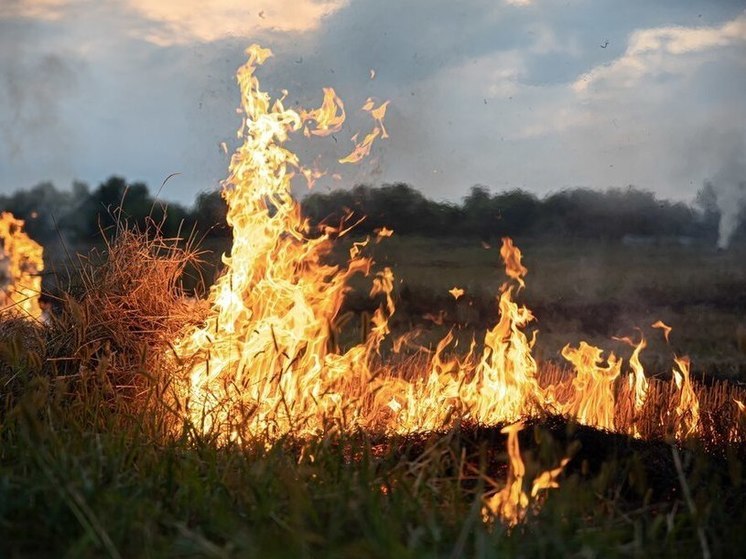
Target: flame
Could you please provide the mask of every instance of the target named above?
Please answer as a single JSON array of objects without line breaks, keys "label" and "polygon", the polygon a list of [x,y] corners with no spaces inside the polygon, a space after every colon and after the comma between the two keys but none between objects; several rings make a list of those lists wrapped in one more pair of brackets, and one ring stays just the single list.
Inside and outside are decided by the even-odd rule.
[{"label": "flame", "polygon": [[372,98],[368,98],[362,108],[362,110],[369,113],[374,120],[377,128],[380,128],[382,138],[385,139],[389,137],[384,125],[383,122],[389,102],[388,100],[384,102],[377,107],[375,107],[375,103]]},{"label": "flame", "polygon": [[378,243],[384,238],[391,237],[394,233],[394,231],[384,226],[373,231],[377,234],[376,243]]},{"label": "flame", "polygon": [[383,122],[389,102],[387,100],[376,108],[373,99],[368,98],[362,108],[363,111],[369,113],[375,122],[373,129],[364,138],[361,142],[358,142],[358,132],[350,139],[356,145],[352,152],[345,157],[339,160],[340,163],[357,163],[369,155],[374,142],[380,135],[383,140],[389,137]]},{"label": "flame", "polygon": [[340,131],[345,120],[346,116],[343,102],[338,96],[333,88],[323,87],[324,97],[321,108],[309,111],[301,110],[301,118],[303,122],[312,121],[316,121],[316,127],[312,129],[304,128],[304,133],[307,135],[312,134],[318,136],[327,136]]},{"label": "flame", "polygon": [[674,411],[676,418],[676,430],[675,434],[677,439],[684,439],[693,435],[697,432],[699,424],[699,403],[698,398],[692,387],[690,380],[690,361],[688,357],[674,357],[674,361],[676,366],[672,371],[674,384],[678,391],[679,401]]},{"label": "flame", "polygon": [[40,319],[42,312],[39,302],[42,279],[40,273],[43,269],[43,247],[28,237],[23,230],[24,220],[18,219],[8,212],[1,212],[0,217],[0,239],[2,239],[2,253],[0,260],[4,269],[5,284],[0,293],[0,312],[9,311],[22,313],[34,319]]},{"label": "flame", "polygon": [[564,413],[575,418],[579,423],[613,431],[615,427],[614,422],[615,405],[614,388],[614,383],[621,373],[622,361],[616,359],[613,353],[608,358],[607,365],[603,366],[602,350],[582,341],[577,349],[565,346],[561,352],[563,357],[573,364],[577,376],[571,381],[575,391],[571,400],[563,408]]},{"label": "flame", "polygon": [[517,282],[521,288],[526,287],[523,278],[527,273],[528,270],[521,264],[522,256],[521,251],[516,247],[514,245],[512,239],[506,237],[502,239],[502,244],[500,253],[505,263],[506,269],[506,274]]},{"label": "flame", "polygon": [[[500,317],[496,325],[485,334],[481,356],[478,360],[473,357],[476,344],[473,343],[467,355],[461,359],[444,360],[443,355],[453,339],[451,332],[440,342],[422,378],[409,383],[390,377],[378,378],[375,387],[378,401],[388,401],[395,393],[401,408],[393,421],[386,425],[388,429],[400,433],[441,428],[457,417],[483,424],[514,422],[537,412],[546,405],[548,398],[537,382],[537,365],[532,353],[535,337],[529,338],[523,330],[534,319],[531,310],[516,304],[512,298],[514,285],[504,284],[498,299]],[[520,252],[505,238],[502,250],[507,273],[511,275],[520,259]],[[443,318],[430,315],[429,319],[441,324]]]},{"label": "flame", "polygon": [[648,346],[645,338],[641,336],[640,342],[635,344],[630,337],[616,338],[619,341],[626,343],[634,348],[633,352],[629,360],[629,364],[633,374],[628,377],[628,385],[632,393],[633,402],[632,409],[634,413],[633,423],[631,431],[632,435],[639,438],[641,436],[637,424],[648,394],[649,387],[649,383],[645,374],[643,365],[640,360],[640,353]]},{"label": "flame", "polygon": [[733,400],[737,407],[740,413],[745,415],[746,417],[746,404],[737,399]]},{"label": "flame", "polygon": [[464,289],[454,286],[453,288],[448,291],[454,298],[456,300],[463,296],[465,292]]},{"label": "flame", "polygon": [[313,188],[318,180],[326,175],[326,172],[319,169],[302,167],[301,166],[300,171],[306,180],[307,184],[309,190]]},{"label": "flame", "polygon": [[629,379],[630,386],[634,388],[634,410],[639,414],[643,407],[647,398],[649,384],[639,357],[642,351],[647,345],[647,343],[643,336],[635,348],[629,362],[634,374]]},{"label": "flame", "polygon": [[[354,255],[344,270],[321,262],[330,249],[330,232],[310,239],[307,221],[302,218],[298,205],[291,195],[291,168],[298,167],[297,157],[282,146],[289,134],[301,128],[303,117],[260,90],[254,69],[272,55],[270,50],[253,45],[246,50],[249,58],[237,73],[244,119],[238,134],[244,142],[233,155],[223,193],[228,206],[227,221],[233,229],[233,245],[229,255],[224,255],[225,272],[208,294],[213,313],[204,325],[187,332],[174,346],[178,359],[187,363],[189,384],[184,404],[194,425],[207,432],[214,430],[234,438],[245,433],[273,437],[294,430],[309,433],[322,428],[327,413],[341,418],[343,407],[351,405],[343,386],[358,374],[364,379],[367,372],[359,368],[368,346],[360,346],[343,355],[333,353],[332,326],[339,311],[348,278],[356,272],[367,272],[370,261]],[[378,313],[373,345],[387,331]],[[390,278],[386,275],[378,281],[386,290]],[[320,112],[312,118],[322,121]]]},{"label": "flame", "polygon": [[[381,133],[381,129],[377,127],[367,134],[362,142],[356,144],[352,152],[345,157],[339,160],[340,163],[357,163],[369,155],[374,141]],[[352,139],[353,142],[356,142],[357,133]]]},{"label": "flame", "polygon": [[664,337],[666,342],[669,343],[669,338],[672,328],[660,320],[659,320],[651,325],[651,327],[660,329],[663,331]]},{"label": "flame", "polygon": [[[563,459],[557,468],[543,472],[533,480],[530,495],[526,493],[524,488],[526,469],[520,453],[518,434],[523,428],[523,424],[519,422],[504,428],[500,432],[508,435],[507,448],[509,459],[509,467],[505,486],[498,492],[485,499],[482,511],[483,522],[489,523],[494,518],[498,518],[509,527],[513,527],[524,520],[529,509],[530,499],[536,499],[543,490],[559,487],[557,479],[568,462],[568,458]],[[540,503],[534,502],[534,511],[538,510]]]},{"label": "flame", "polygon": [[[374,429],[396,434],[441,429],[461,420],[488,425],[517,422],[544,411],[559,412],[589,426],[641,435],[641,413],[651,390],[639,356],[647,345],[643,336],[638,343],[623,339],[634,348],[629,361],[631,374],[622,378],[622,360],[582,341],[577,347],[566,346],[561,353],[575,368],[574,378],[560,389],[540,386],[533,350],[537,338],[532,311],[514,301],[514,294],[524,288],[527,271],[520,251],[508,237],[502,240],[500,254],[508,280],[500,287],[496,302],[499,317],[480,342],[472,340],[465,354],[457,352],[458,342],[451,331],[409,371],[389,364],[381,356],[390,332],[389,320],[395,312],[393,271],[386,267],[373,275],[370,296],[379,301],[378,309],[362,324],[363,342],[344,350],[338,346],[336,333],[341,306],[352,275],[370,273],[373,263],[362,254],[371,239],[351,243],[347,265],[335,266],[325,263],[334,239],[350,230],[326,226],[313,232],[290,191],[294,170],[302,169],[295,154],[283,147],[290,134],[305,130],[311,120],[317,123],[315,130],[332,130],[343,116],[342,103],[327,87],[323,108],[308,112],[290,110],[261,90],[254,72],[272,53],[256,45],[247,49],[248,61],[238,71],[243,120],[238,136],[244,140],[232,157],[223,192],[228,208],[227,219],[233,231],[233,249],[223,257],[225,271],[209,292],[210,316],[202,325],[188,328],[174,343],[175,356],[185,369],[179,400],[193,429],[227,440],[262,437],[270,444],[284,434],[305,437],[333,429]],[[699,430],[699,405],[690,380],[688,359],[677,359],[672,382],[677,398],[677,438],[686,438]],[[514,429],[508,433],[513,476],[503,497],[495,497],[488,509],[514,523],[525,509],[522,481],[524,474]],[[385,132],[381,123],[388,103],[376,107],[371,99],[364,107],[376,120],[375,137]],[[537,477],[537,487],[552,487],[561,468]],[[413,342],[412,331],[392,343],[394,353]],[[371,149],[365,139],[350,157],[357,160]],[[424,316],[440,325],[444,322],[444,311],[432,311]],[[394,233],[384,226],[375,232],[377,241]],[[461,287],[448,290],[456,300],[464,294]],[[632,410],[631,419],[615,412],[626,407]]]},{"label": "flame", "polygon": [[444,324],[445,315],[445,311],[441,310],[437,313],[439,314],[427,313],[421,316],[423,319],[428,320],[439,326]]}]

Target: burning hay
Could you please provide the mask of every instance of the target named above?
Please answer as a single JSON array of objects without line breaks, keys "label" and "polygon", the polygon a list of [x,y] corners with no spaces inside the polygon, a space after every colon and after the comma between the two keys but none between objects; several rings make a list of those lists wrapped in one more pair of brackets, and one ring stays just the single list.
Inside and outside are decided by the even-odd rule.
[{"label": "burning hay", "polygon": [[[198,322],[205,313],[205,305],[185,295],[180,286],[186,267],[198,261],[200,254],[187,242],[186,246],[178,239],[163,239],[154,231],[142,232],[122,227],[111,240],[107,240],[102,250],[95,250],[86,256],[79,256],[76,265],[72,266],[68,283],[55,298],[53,313],[42,323],[17,318],[0,322],[0,356],[3,368],[42,371],[47,379],[63,383],[68,394],[81,396],[94,384],[106,393],[105,402],[115,408],[143,411],[146,402],[151,400],[154,387],[165,384],[163,354],[173,337],[187,324]],[[24,379],[15,374],[5,382],[2,393],[7,405],[17,392],[16,385]],[[65,280],[58,275],[58,283]]]},{"label": "burning hay", "polygon": [[24,221],[16,218],[9,212],[3,212],[0,216],[0,239],[2,239],[2,253],[0,257],[2,284],[0,291],[0,312],[25,316],[34,319],[40,319],[42,312],[39,302],[39,297],[41,293],[41,272],[43,268],[43,249],[23,231]]},{"label": "burning hay", "polygon": [[[568,368],[539,363],[533,351],[538,339],[532,311],[518,302],[528,271],[513,240],[504,238],[499,252],[508,278],[495,298],[500,319],[463,353],[450,331],[430,350],[390,357],[414,339],[413,333],[392,341],[389,320],[395,312],[394,275],[389,267],[377,271],[364,253],[369,239],[353,243],[346,266],[332,266],[327,259],[335,240],[347,232],[343,225],[313,231],[290,192],[293,173],[315,178],[284,145],[292,132],[324,137],[339,130],[345,118],[344,104],[331,89],[325,89],[322,108],[296,112],[261,90],[254,71],[271,53],[254,45],[238,76],[242,97],[241,146],[233,156],[223,191],[234,243],[223,259],[225,270],[203,302],[187,297],[179,282],[187,267],[200,257],[190,244],[120,227],[104,249],[79,260],[80,285],[59,297],[58,312],[45,324],[6,322],[0,329],[0,356],[11,366],[4,381],[0,428],[21,418],[32,426],[30,438],[45,432],[38,417],[46,418],[57,441],[57,419],[76,407],[94,433],[92,449],[108,436],[128,468],[139,471],[142,447],[158,446],[150,465],[159,469],[157,493],[163,504],[197,491],[210,480],[219,484],[218,498],[232,499],[248,486],[258,495],[268,476],[272,490],[245,500],[248,513],[273,509],[282,490],[323,489],[301,510],[288,505],[298,517],[317,515],[316,505],[329,497],[329,486],[351,469],[355,491],[370,497],[376,507],[390,507],[405,494],[419,505],[404,518],[437,508],[450,490],[455,518],[483,524],[487,535],[505,529],[531,530],[531,520],[549,507],[548,489],[560,493],[565,481],[594,480],[588,494],[598,499],[613,478],[625,491],[631,486],[649,499],[640,478],[649,475],[666,499],[687,489],[685,471],[670,443],[712,450],[718,475],[727,470],[746,442],[745,391],[726,382],[705,386],[692,380],[689,359],[674,355],[670,381],[649,378],[640,361],[647,342],[626,340],[633,349],[628,359],[583,342],[562,350]],[[370,297],[378,303],[362,342],[346,348],[338,344],[342,306],[352,276],[371,276]],[[387,105],[367,102],[364,109],[374,121],[373,129],[342,162],[357,162],[369,152],[373,141],[387,136],[383,121]],[[61,491],[93,527],[79,489],[71,484]],[[187,455],[193,460],[194,478],[179,481],[174,475]],[[170,523],[199,542],[199,520]],[[32,455],[54,486],[59,474],[46,467],[45,454]],[[630,471],[641,454],[646,462],[638,471],[616,473],[617,458]],[[30,391],[22,375],[31,370],[41,372]],[[17,349],[20,338],[34,341],[33,351]],[[109,550],[108,535],[96,527],[95,535]],[[61,448],[70,427],[62,420]],[[575,510],[556,516],[571,523]],[[394,233],[382,227],[375,242]],[[454,286],[450,294],[457,300],[465,291]],[[133,428],[117,442],[119,427]],[[354,511],[360,494],[344,505]],[[17,264],[20,273],[32,274],[28,265]],[[672,328],[657,322],[667,338]],[[453,555],[463,546],[459,535]]]},{"label": "burning hay", "polygon": [[[612,354],[604,361],[601,349],[583,343],[576,349],[567,346],[562,354],[575,368],[571,381],[541,386],[539,368],[532,354],[537,334],[529,330],[535,318],[530,310],[514,301],[527,273],[520,250],[505,238],[500,251],[508,279],[498,296],[499,320],[467,354],[446,358],[452,352],[452,336],[447,335],[427,361],[419,361],[416,370],[405,371],[379,356],[381,345],[389,334],[388,320],[395,311],[392,272],[388,268],[375,274],[370,296],[381,298],[364,343],[343,350],[335,344],[335,327],[350,277],[369,272],[373,263],[361,254],[367,241],[353,244],[347,266],[340,268],[324,263],[334,238],[347,231],[328,227],[313,233],[291,194],[292,170],[301,168],[296,156],[283,146],[290,134],[316,120],[317,128],[306,134],[325,135],[344,121],[344,106],[331,89],[326,91],[321,109],[296,113],[260,90],[255,71],[272,53],[255,45],[248,49],[249,60],[238,72],[244,119],[238,136],[245,140],[233,157],[223,193],[228,206],[228,223],[233,227],[233,247],[224,260],[226,271],[209,293],[210,310],[205,322],[182,330],[173,345],[174,356],[183,367],[175,398],[190,424],[225,441],[263,438],[269,443],[287,434],[305,437],[336,429],[344,431],[363,429],[402,434],[446,429],[457,420],[492,426],[546,413],[560,414],[589,426],[646,438],[669,436],[682,440],[701,433],[700,403],[690,379],[688,359],[676,357],[670,388],[652,390],[639,358],[647,342],[626,340],[634,348],[627,364]],[[373,110],[377,129],[381,131],[385,105]],[[665,399],[666,411],[649,411],[652,391],[657,405]]]}]

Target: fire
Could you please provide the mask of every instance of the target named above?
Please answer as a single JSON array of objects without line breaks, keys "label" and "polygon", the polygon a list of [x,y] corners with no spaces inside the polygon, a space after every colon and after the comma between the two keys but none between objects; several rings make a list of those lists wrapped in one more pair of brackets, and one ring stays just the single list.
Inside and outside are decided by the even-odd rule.
[{"label": "fire", "polygon": [[[309,237],[309,227],[291,193],[291,170],[298,167],[297,157],[282,146],[290,133],[300,129],[305,118],[260,90],[254,71],[272,52],[253,44],[247,51],[249,58],[238,73],[244,119],[239,134],[244,143],[233,156],[223,192],[228,208],[227,219],[233,230],[233,245],[229,255],[224,255],[225,273],[214,285],[209,295],[213,313],[205,325],[188,332],[175,344],[176,356],[188,363],[189,381],[186,405],[193,423],[208,432],[213,430],[231,437],[253,434],[273,437],[292,431],[310,433],[322,428],[327,414],[339,418],[350,404],[345,386],[354,380],[364,382],[367,372],[360,367],[367,348],[357,348],[344,356],[333,352],[332,328],[350,275],[368,270],[370,261],[352,254],[348,268],[340,270],[321,261],[330,249],[330,231],[315,238]],[[319,123],[317,130],[329,131],[340,122],[329,117],[332,98],[336,107],[342,107],[330,90],[325,90],[325,108],[305,114]],[[378,323],[375,333],[385,332],[385,327]]]},{"label": "fire", "polygon": [[523,277],[527,274],[528,270],[521,264],[522,256],[521,251],[516,247],[515,247],[511,238],[503,238],[503,243],[500,250],[500,253],[505,263],[506,270],[506,274],[517,282],[521,288],[525,287],[525,283]]},{"label": "fire", "polygon": [[[375,127],[370,133],[366,135],[362,142],[356,143],[355,147],[352,152],[345,157],[339,160],[340,163],[357,163],[369,155],[374,141],[381,133],[381,128]],[[357,134],[352,138],[352,142],[356,142]]]},{"label": "fire", "polygon": [[634,414],[631,434],[636,437],[641,437],[637,424],[648,394],[649,383],[645,374],[643,365],[640,360],[640,356],[642,352],[647,346],[645,338],[641,336],[640,342],[636,344],[629,337],[617,338],[618,341],[622,341],[635,348],[634,349],[629,361],[630,368],[632,369],[632,375],[628,376],[628,385],[633,395],[633,404],[632,409]]},{"label": "fire", "polygon": [[377,107],[375,107],[375,103],[372,98],[368,98],[365,104],[363,105],[362,110],[369,113],[376,123],[376,127],[380,129],[382,138],[385,139],[389,137],[383,122],[389,103],[389,101],[385,101]]},{"label": "fire", "polygon": [[3,269],[4,285],[0,291],[0,312],[10,311],[23,314],[34,319],[40,319],[42,312],[39,303],[39,296],[41,292],[41,277],[40,273],[43,269],[43,247],[28,237],[23,230],[24,221],[16,218],[9,212],[3,212],[0,216],[0,239],[2,239],[2,253],[0,259]]},{"label": "fire", "polygon": [[611,431],[615,428],[614,421],[615,407],[614,384],[621,373],[622,361],[617,359],[613,353],[608,357],[606,366],[603,366],[602,350],[590,345],[582,341],[577,349],[565,346],[562,351],[562,356],[574,365],[576,376],[572,382],[575,392],[571,400],[562,408],[565,414],[576,419],[580,423],[593,426]]},{"label": "fire", "polygon": [[[530,310],[515,303],[512,298],[513,286],[504,284],[498,300],[500,316],[497,325],[486,333],[483,352],[472,381],[463,385],[460,396],[478,422],[493,423],[515,421],[538,410],[544,402],[545,396],[536,379],[538,368],[532,352],[536,336],[528,337],[523,329],[535,319]],[[525,270],[520,264],[520,252],[509,239],[504,239],[501,250],[506,266],[506,272],[522,287]]]},{"label": "fire", "polygon": [[327,136],[340,131],[345,120],[346,116],[343,102],[338,96],[333,88],[323,88],[324,94],[323,102],[321,107],[317,109],[309,111],[301,111],[301,118],[303,122],[310,121],[316,121],[316,126],[314,129],[304,128],[304,134],[307,135]]},{"label": "fire", "polygon": [[[228,207],[227,220],[233,231],[232,251],[223,257],[225,272],[211,289],[208,301],[212,312],[203,324],[186,329],[172,347],[185,372],[177,399],[192,429],[223,441],[259,438],[270,444],[282,436],[310,437],[322,432],[359,429],[402,434],[443,429],[459,421],[488,425],[512,424],[501,431],[508,435],[509,474],[505,487],[485,498],[482,512],[486,522],[496,517],[513,527],[539,506],[541,491],[554,487],[568,460],[536,477],[528,490],[525,465],[517,442],[523,419],[546,412],[562,414],[588,426],[640,436],[675,423],[674,434],[679,441],[700,432],[699,400],[690,379],[690,360],[676,357],[670,389],[676,407],[654,418],[654,427],[640,420],[652,389],[640,358],[647,341],[623,339],[634,348],[629,359],[630,374],[624,374],[623,359],[584,342],[563,348],[562,355],[573,367],[574,375],[545,387],[539,381],[539,367],[533,353],[537,337],[532,310],[515,302],[514,295],[526,286],[522,254],[510,238],[504,238],[499,251],[507,278],[495,299],[499,317],[480,342],[473,339],[466,352],[459,352],[454,332],[448,332],[430,354],[410,369],[388,363],[382,356],[390,333],[389,320],[395,312],[395,277],[390,267],[373,273],[370,294],[380,305],[363,328],[364,342],[342,350],[336,340],[339,315],[350,278],[356,274],[372,275],[373,262],[363,254],[371,238],[352,243],[346,266],[326,264],[334,240],[350,229],[325,226],[314,232],[291,194],[291,179],[298,169],[310,181],[315,175],[303,170],[295,154],[283,147],[291,134],[302,130],[308,135],[325,136],[339,129],[345,119],[344,105],[331,88],[324,89],[324,102],[318,110],[295,112],[260,90],[255,71],[272,53],[256,45],[247,49],[248,61],[238,71],[243,119],[238,135],[244,142],[232,156],[223,194]],[[375,138],[388,136],[382,122],[389,102],[377,105],[370,99],[363,108],[376,121],[373,129],[342,162],[358,162],[369,152]],[[395,354],[415,337],[411,331],[392,343]],[[394,232],[384,226],[376,231],[376,243]],[[438,324],[444,324],[443,310],[425,315]],[[448,292],[457,300],[465,291],[455,286]],[[652,326],[670,334],[669,326],[657,321]]]},{"label": "fire", "polygon": [[454,286],[453,288],[448,291],[454,298],[456,300],[463,296],[465,292],[464,289]]},{"label": "fire", "polygon": [[668,344],[670,335],[672,328],[660,320],[659,320],[651,325],[651,327],[661,329],[663,332],[665,340]]},{"label": "fire", "polygon": [[678,391],[679,400],[674,411],[676,418],[676,430],[675,434],[678,439],[684,439],[696,434],[699,424],[699,402],[690,381],[690,361],[688,357],[674,357],[675,367],[672,372],[674,385]]},{"label": "fire", "polygon": [[[261,91],[254,71],[272,52],[255,45],[248,49],[249,60],[238,72],[244,118],[239,134],[244,143],[233,156],[223,193],[228,206],[227,218],[235,237],[230,255],[224,256],[225,273],[210,290],[211,316],[204,325],[186,332],[174,346],[178,359],[187,365],[189,383],[184,399],[192,422],[203,430],[231,438],[262,435],[272,439],[285,433],[312,434],[337,421],[345,426],[376,425],[393,432],[440,428],[454,413],[482,423],[514,421],[541,408],[545,397],[536,379],[537,365],[531,353],[534,342],[522,329],[534,318],[528,309],[512,301],[513,285],[504,284],[498,299],[501,320],[486,334],[481,359],[473,360],[471,351],[465,360],[446,364],[441,355],[450,341],[444,340],[427,368],[431,372],[407,382],[386,368],[372,371],[380,345],[389,333],[388,320],[395,310],[392,295],[395,278],[388,267],[374,276],[371,296],[383,299],[380,308],[374,313],[366,342],[341,353],[334,343],[333,331],[350,275],[368,272],[372,263],[361,255],[361,244],[353,244],[348,265],[342,269],[323,263],[336,231],[329,229],[314,237],[290,192],[292,169],[300,167],[296,156],[282,146],[290,133],[300,130],[305,120],[315,120],[321,128],[333,121],[331,107],[342,107],[328,88],[325,92],[325,103],[320,110],[298,113]],[[501,249],[508,276],[522,288],[526,269],[521,264],[521,252],[506,238]],[[380,134],[386,103],[376,108],[370,100],[364,108],[374,116]]]},{"label": "fire", "polygon": [[358,142],[358,134],[356,133],[352,138],[352,142],[356,144],[352,152],[345,157],[339,160],[340,163],[358,163],[370,154],[371,149],[374,142],[379,136],[384,140],[389,137],[383,122],[389,102],[387,100],[377,107],[373,99],[368,98],[362,108],[363,111],[369,113],[375,123],[373,129],[366,135],[362,141]]},{"label": "fire", "polygon": [[538,510],[541,502],[536,498],[541,496],[541,491],[559,487],[557,479],[568,462],[568,458],[563,459],[557,468],[543,472],[532,481],[530,495],[524,491],[526,468],[520,453],[518,434],[523,428],[523,423],[517,423],[501,429],[501,433],[508,434],[507,446],[509,465],[506,483],[501,490],[486,498],[482,511],[483,522],[490,522],[493,517],[499,518],[504,524],[510,527],[514,526],[523,521],[530,509],[531,499],[534,499],[534,510]]},{"label": "fire", "polygon": [[385,227],[378,228],[374,230],[377,236],[376,241],[378,243],[383,239],[393,236],[394,231],[384,226]]},{"label": "fire", "polygon": [[[619,388],[623,362],[612,354],[603,362],[602,350],[583,342],[575,349],[567,345],[561,353],[576,369],[567,394],[562,399],[554,386],[543,388],[538,381],[538,365],[532,353],[537,333],[528,331],[534,320],[531,310],[514,302],[514,292],[524,288],[527,271],[520,251],[509,238],[504,238],[499,252],[509,280],[502,285],[497,300],[499,318],[479,346],[474,340],[465,356],[447,357],[455,348],[453,334],[447,333],[426,363],[406,376],[379,358],[380,347],[390,333],[388,320],[395,313],[393,272],[388,267],[374,275],[370,296],[381,301],[366,329],[366,341],[343,351],[336,344],[335,325],[351,275],[370,273],[372,262],[362,254],[368,240],[353,243],[347,265],[341,268],[324,263],[334,237],[348,231],[329,227],[313,235],[291,193],[291,176],[300,167],[297,157],[283,146],[289,135],[314,121],[319,136],[341,125],[345,107],[331,88],[326,88],[320,110],[295,112],[260,90],[255,71],[272,53],[255,45],[246,50],[250,60],[238,72],[244,118],[239,134],[244,143],[233,155],[223,193],[234,238],[230,254],[224,256],[225,274],[215,283],[208,298],[213,312],[205,324],[184,333],[174,346],[178,360],[186,365],[188,382],[182,397],[192,424],[223,439],[262,435],[270,440],[287,433],[305,436],[330,428],[373,428],[395,433],[440,429],[459,419],[484,424],[511,423],[547,410],[574,418],[584,424],[607,430],[625,430],[639,437],[638,420],[650,388],[639,356],[647,344],[643,338],[633,346],[626,393]],[[690,384],[688,360],[678,358],[673,381],[679,394],[680,438],[697,430],[696,396]],[[377,106],[369,99],[363,109],[373,116],[378,134],[385,134],[382,121],[388,103]],[[632,409],[632,422],[616,425],[615,411],[622,404]],[[377,230],[377,241],[392,234],[386,227]],[[462,288],[449,290],[456,300],[464,294]],[[629,393],[629,404],[617,399]]]}]

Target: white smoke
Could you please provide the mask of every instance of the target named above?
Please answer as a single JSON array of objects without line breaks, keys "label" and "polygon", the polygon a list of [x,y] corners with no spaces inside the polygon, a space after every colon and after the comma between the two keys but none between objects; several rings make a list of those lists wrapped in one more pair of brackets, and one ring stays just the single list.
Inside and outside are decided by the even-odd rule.
[{"label": "white smoke", "polygon": [[717,204],[720,214],[718,248],[726,249],[730,243],[746,210],[746,139],[742,137],[730,143],[728,154],[719,170],[713,176],[711,181],[715,191]]}]

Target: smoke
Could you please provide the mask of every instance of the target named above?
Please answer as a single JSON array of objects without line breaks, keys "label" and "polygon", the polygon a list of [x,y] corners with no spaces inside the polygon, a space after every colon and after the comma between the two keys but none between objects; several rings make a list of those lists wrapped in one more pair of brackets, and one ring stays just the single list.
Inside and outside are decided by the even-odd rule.
[{"label": "smoke", "polygon": [[77,74],[71,63],[58,53],[37,47],[42,39],[31,24],[19,25],[16,29],[5,21],[0,39],[0,98],[3,109],[0,113],[0,154],[6,159],[29,166],[35,166],[42,162],[58,167],[67,165],[72,134],[65,122],[62,109],[65,99],[77,90]]},{"label": "smoke", "polygon": [[717,205],[720,212],[718,247],[722,249],[726,249],[738,227],[746,208],[746,139],[743,135],[729,142],[728,152],[721,167],[712,177],[711,182],[715,191]]}]

